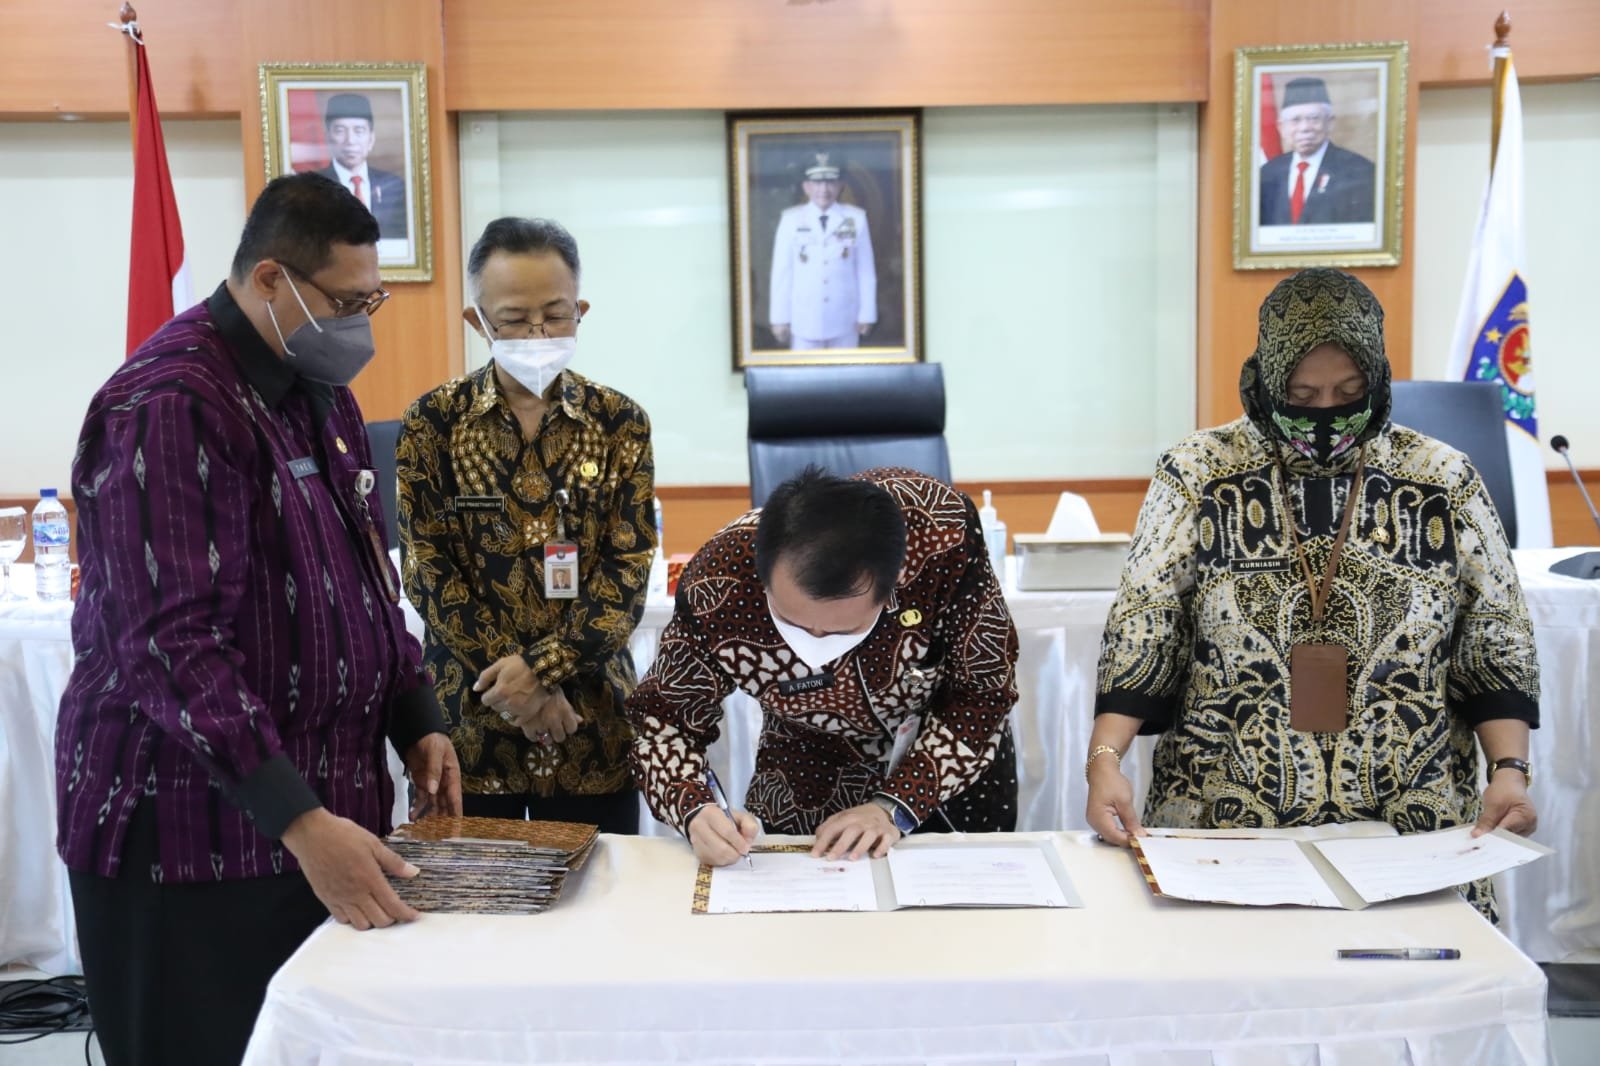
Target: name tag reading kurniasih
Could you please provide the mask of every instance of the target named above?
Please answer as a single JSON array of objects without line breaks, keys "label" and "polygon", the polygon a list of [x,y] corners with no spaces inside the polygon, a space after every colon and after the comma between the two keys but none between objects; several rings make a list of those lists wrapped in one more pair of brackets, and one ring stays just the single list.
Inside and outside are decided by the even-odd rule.
[{"label": "name tag reading kurniasih", "polygon": [[1287,557],[1267,557],[1265,558],[1243,558],[1233,559],[1229,561],[1230,570],[1235,573],[1248,574],[1286,572],[1292,570],[1293,560]]},{"label": "name tag reading kurniasih", "polygon": [[505,511],[505,500],[503,496],[457,496],[452,499],[452,509],[458,512],[490,512],[499,513]]},{"label": "name tag reading kurniasih", "polygon": [[288,460],[288,469],[296,480],[301,480],[319,473],[320,468],[315,458],[311,457],[304,457]]},{"label": "name tag reading kurniasih", "polygon": [[835,685],[835,675],[830,671],[826,671],[805,677],[778,681],[779,694],[786,696],[793,696],[831,688]]}]

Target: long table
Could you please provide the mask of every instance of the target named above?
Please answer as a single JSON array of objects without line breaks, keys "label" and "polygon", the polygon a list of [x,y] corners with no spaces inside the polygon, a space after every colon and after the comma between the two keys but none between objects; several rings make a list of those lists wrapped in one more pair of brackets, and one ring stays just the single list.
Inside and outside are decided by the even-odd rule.
[{"label": "long table", "polygon": [[[1179,903],[1152,898],[1130,854],[1077,833],[1049,836],[1085,905],[1075,910],[912,910],[866,914],[693,915],[689,912],[696,864],[682,841],[606,836],[553,910],[525,918],[429,914],[413,925],[363,934],[329,923],[315,933],[272,979],[244,1066],[393,1066],[400,1063],[879,1063],[1006,1063],[1090,1066],[1449,1063],[1546,1064],[1543,972],[1451,891],[1356,912],[1287,908],[1258,909]],[[1336,949],[1363,946],[1446,946],[1461,949],[1458,962],[1338,961]]]},{"label": "long table", "polygon": [[[1575,952],[1600,949],[1600,776],[1600,584],[1548,574],[1548,564],[1577,549],[1516,552],[1519,572],[1535,625],[1543,681],[1542,728],[1533,734],[1532,754],[1541,822],[1535,837],[1558,853],[1501,878],[1501,907],[1506,934],[1534,959],[1558,962]],[[78,966],[65,873],[54,852],[53,734],[56,709],[71,666],[68,604],[0,604],[0,964],[22,960],[50,972],[73,972]],[[1006,597],[1020,634],[1019,702],[1013,713],[1019,756],[1019,830],[1042,831],[1083,829],[1086,788],[1081,770],[1086,756],[1100,637],[1112,592],[1020,592],[1008,578]],[[742,795],[749,780],[760,721],[759,707],[740,693],[726,702],[726,728],[710,756],[734,797]],[[641,673],[653,657],[658,636],[670,616],[671,602],[659,594],[652,597],[631,645]],[[1140,789],[1148,782],[1148,742],[1144,740],[1125,763]],[[646,835],[671,835],[665,826],[645,818]],[[25,567],[15,584],[32,587]],[[410,612],[409,623],[420,634],[421,622]]]}]

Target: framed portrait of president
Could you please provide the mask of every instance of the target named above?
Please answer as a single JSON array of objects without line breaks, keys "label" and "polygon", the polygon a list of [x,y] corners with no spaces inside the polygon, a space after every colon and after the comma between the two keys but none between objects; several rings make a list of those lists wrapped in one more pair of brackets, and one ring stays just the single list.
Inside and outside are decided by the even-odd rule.
[{"label": "framed portrait of president", "polygon": [[292,173],[317,172],[339,182],[368,207],[379,224],[378,252],[381,275],[385,281],[426,281],[432,278],[432,224],[426,68],[424,63],[362,63],[316,64],[270,63],[258,67],[266,179]]},{"label": "framed portrait of president", "polygon": [[916,361],[922,358],[919,150],[920,111],[890,113],[736,114],[728,116],[733,292],[734,370],[747,366]]},{"label": "framed portrait of president", "polygon": [[1400,263],[1405,137],[1407,44],[1393,43],[1239,48],[1235,53],[1235,98],[1234,265],[1236,269],[1277,269],[1316,266],[1388,266]]}]

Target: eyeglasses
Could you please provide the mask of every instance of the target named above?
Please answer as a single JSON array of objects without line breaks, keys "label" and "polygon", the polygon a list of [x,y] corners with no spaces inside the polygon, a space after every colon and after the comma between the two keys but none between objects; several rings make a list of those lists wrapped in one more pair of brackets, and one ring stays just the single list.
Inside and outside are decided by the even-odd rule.
[{"label": "eyeglasses", "polygon": [[516,319],[496,324],[484,317],[485,323],[497,339],[517,340],[536,338],[567,337],[575,335],[581,317],[576,315],[545,314],[540,320]]},{"label": "eyeglasses", "polygon": [[280,265],[296,275],[322,295],[333,308],[333,316],[337,318],[347,318],[363,312],[370,317],[388,300],[391,294],[381,287],[364,298],[342,298],[334,296],[323,289],[304,271],[280,260]]}]

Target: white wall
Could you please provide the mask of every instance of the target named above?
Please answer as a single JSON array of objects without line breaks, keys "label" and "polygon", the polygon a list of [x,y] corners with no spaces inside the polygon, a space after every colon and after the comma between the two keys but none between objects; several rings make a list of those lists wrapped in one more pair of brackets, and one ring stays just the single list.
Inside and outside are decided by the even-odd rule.
[{"label": "white wall", "polygon": [[[1572,438],[1574,460],[1582,467],[1600,466],[1600,335],[1594,328],[1600,226],[1600,80],[1565,84],[1521,85],[1525,131],[1525,219],[1532,350],[1540,437],[1563,433]],[[1414,377],[1444,378],[1469,254],[1488,171],[1491,96],[1488,88],[1423,89],[1416,131],[1418,142],[1415,260]],[[1554,452],[1544,449],[1547,468],[1564,465]]]},{"label": "white wall", "polygon": [[[1161,449],[1194,427],[1195,115],[1192,106],[929,110],[923,125],[924,316],[929,358],[946,367],[949,438],[955,475],[963,480],[1148,475]],[[576,367],[638,399],[652,413],[659,480],[664,484],[737,484],[747,481],[743,380],[732,371],[725,119],[720,112],[468,115],[461,122],[464,245],[469,246],[490,219],[508,213],[558,218],[573,231],[583,252],[583,295],[595,305],[583,329]],[[481,339],[468,335],[469,366],[488,357]]]},{"label": "white wall", "polygon": [[[71,460],[87,401],[124,358],[132,175],[130,136],[128,123],[0,123],[0,201],[8,205],[0,229],[0,313],[5,358],[0,377],[0,495],[32,495],[46,485],[68,492]],[[224,277],[242,226],[244,189],[240,124],[236,121],[166,122],[164,132],[196,295],[205,295]]]},{"label": "white wall", "polygon": [[[958,476],[963,479],[1143,475],[1159,449],[1192,428],[1195,126],[1187,106],[929,110],[924,125],[925,292],[929,357],[944,364],[950,393],[949,433]],[[469,117],[462,123],[464,236],[468,243],[496,213],[546,213],[569,223],[585,247],[587,296],[596,303],[580,356],[583,368],[635,395],[654,412],[663,484],[744,482],[744,391],[730,364],[725,142],[720,112]],[[63,487],[87,398],[123,357],[131,170],[127,124],[0,123],[0,198],[13,207],[0,224],[0,308],[6,357],[0,384],[0,495],[31,495],[44,485]],[[1589,253],[1600,241],[1600,82],[1523,86],[1527,138],[1529,271],[1542,435],[1571,435],[1580,464],[1600,465],[1597,341],[1587,326],[1596,269]],[[1417,122],[1414,363],[1418,377],[1442,375],[1487,163],[1488,90],[1428,89]],[[223,276],[245,214],[239,125],[209,121],[167,123],[166,137],[196,290],[203,294]]]}]

